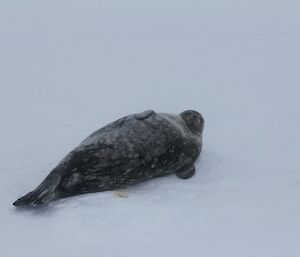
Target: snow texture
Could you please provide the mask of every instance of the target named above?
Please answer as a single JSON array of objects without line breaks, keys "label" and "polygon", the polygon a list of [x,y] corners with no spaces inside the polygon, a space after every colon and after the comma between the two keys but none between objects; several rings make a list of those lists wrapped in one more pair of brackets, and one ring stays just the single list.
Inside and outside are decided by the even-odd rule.
[{"label": "snow texture", "polygon": [[[118,0],[112,1],[53,1],[15,0],[0,3],[0,187],[0,255],[7,257],[48,257],[52,256],[75,257],[155,256],[256,257],[300,257],[300,172],[299,168],[300,94],[300,2],[295,0],[278,1],[264,0],[220,1],[173,0],[157,1]],[[93,131],[120,117],[151,108],[159,112],[178,113],[186,109],[196,109],[204,115],[206,123],[202,156],[197,163],[196,175],[190,180],[181,180],[174,176],[155,179],[127,189],[124,198],[113,192],[89,194],[62,200],[45,209],[19,211],[12,206],[13,201],[38,185],[61,159]]]}]

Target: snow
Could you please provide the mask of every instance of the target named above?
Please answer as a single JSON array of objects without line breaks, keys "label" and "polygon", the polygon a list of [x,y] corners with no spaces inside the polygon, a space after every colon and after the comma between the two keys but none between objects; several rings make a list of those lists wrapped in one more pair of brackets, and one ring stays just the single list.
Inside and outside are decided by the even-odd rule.
[{"label": "snow", "polygon": [[[0,142],[0,256],[13,257],[62,256],[66,257],[162,256],[249,257],[300,257],[300,204],[299,136],[300,126],[299,104],[300,90],[300,30],[299,1],[244,0],[212,1],[179,0],[125,1],[39,1],[2,1],[0,8]],[[11,204],[14,200],[35,187],[62,158],[92,132],[110,122],[125,115],[142,111],[147,109],[154,109],[159,112],[179,113],[186,109],[195,109],[204,115],[206,122],[203,153],[197,164],[197,175],[190,180],[182,181],[173,176],[157,179],[127,189],[128,197],[118,197],[112,192],[90,194],[62,200],[45,209],[17,211]]]}]

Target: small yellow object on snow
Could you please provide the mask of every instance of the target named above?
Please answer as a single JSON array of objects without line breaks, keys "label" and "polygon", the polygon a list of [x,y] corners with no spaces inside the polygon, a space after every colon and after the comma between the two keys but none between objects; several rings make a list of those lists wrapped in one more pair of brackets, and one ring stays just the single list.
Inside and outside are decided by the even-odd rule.
[{"label": "small yellow object on snow", "polygon": [[118,197],[123,198],[128,198],[129,195],[128,192],[124,191],[113,191],[113,194]]}]

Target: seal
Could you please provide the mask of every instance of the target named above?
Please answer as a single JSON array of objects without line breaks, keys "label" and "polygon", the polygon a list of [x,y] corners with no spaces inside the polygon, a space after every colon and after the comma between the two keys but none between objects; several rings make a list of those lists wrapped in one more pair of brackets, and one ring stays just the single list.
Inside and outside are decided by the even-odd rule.
[{"label": "seal", "polygon": [[140,113],[126,116],[107,125],[93,133],[83,141],[74,149],[56,166],[36,189],[15,201],[12,205],[34,207],[47,204],[51,201],[66,197],[87,193],[118,189],[142,182],[152,178],[164,176],[175,173],[180,179],[188,179],[195,174],[194,162],[200,154],[202,147],[202,136],[204,125],[204,118],[199,112],[188,110],[178,114],[157,113],[151,109]]}]

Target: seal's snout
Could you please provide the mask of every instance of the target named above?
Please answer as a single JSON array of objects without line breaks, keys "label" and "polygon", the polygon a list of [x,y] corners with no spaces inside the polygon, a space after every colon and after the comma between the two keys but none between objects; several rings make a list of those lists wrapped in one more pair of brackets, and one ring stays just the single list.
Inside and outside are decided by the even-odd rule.
[{"label": "seal's snout", "polygon": [[192,110],[189,110],[185,111],[180,114],[182,118],[186,124],[189,129],[194,132],[201,133],[203,132],[204,124],[205,123],[204,118],[199,112]]}]

